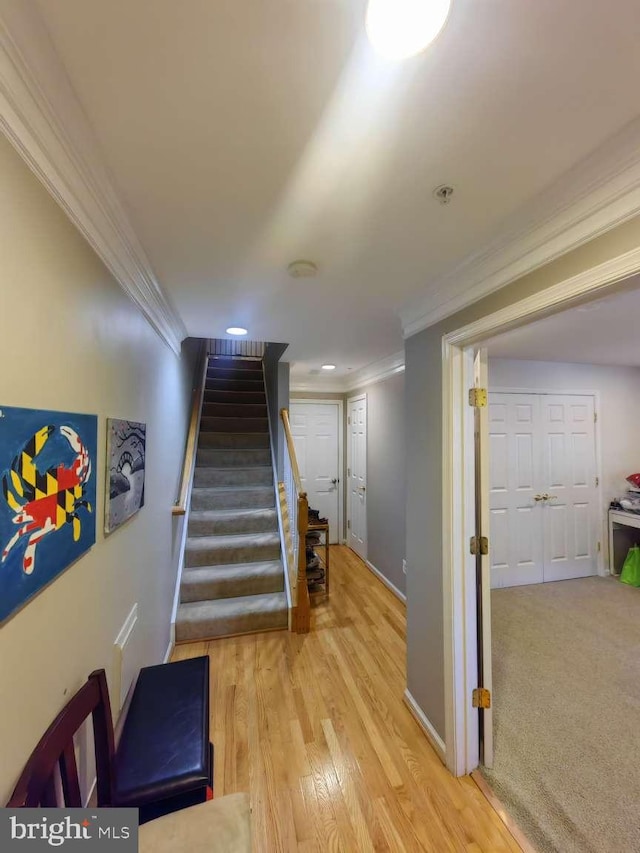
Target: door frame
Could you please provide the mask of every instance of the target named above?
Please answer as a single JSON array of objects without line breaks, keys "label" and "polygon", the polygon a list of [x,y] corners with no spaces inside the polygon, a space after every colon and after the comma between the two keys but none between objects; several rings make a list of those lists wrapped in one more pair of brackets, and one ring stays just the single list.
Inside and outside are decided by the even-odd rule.
[{"label": "door frame", "polygon": [[[350,403],[365,400],[367,419],[367,426],[366,447],[365,451],[366,457],[367,481],[368,483],[368,448],[369,444],[368,439],[369,426],[368,411],[368,400],[367,391],[354,396],[348,397],[346,401],[345,426],[345,433],[347,441],[347,452],[345,475],[345,490],[347,530],[350,529],[351,516],[349,494],[349,486],[348,482],[349,478],[346,473],[351,467],[351,444],[349,440],[349,425],[348,420]],[[366,563],[368,556],[368,512],[367,514],[367,526],[366,531],[367,535],[365,551],[367,555],[363,558]],[[368,508],[368,494],[365,498],[365,508]],[[348,546],[349,541],[349,537],[345,535],[345,541]]]},{"label": "door frame", "polygon": [[604,511],[602,450],[601,425],[601,398],[600,391],[593,390],[537,388],[505,387],[500,386],[494,387],[489,383],[489,393],[555,395],[580,396],[593,397],[596,417],[594,424],[594,446],[596,475],[598,482],[596,489],[596,502],[598,513],[597,539],[601,546],[596,558],[597,574],[603,577],[608,576],[607,562],[605,558],[605,545],[607,533]]},{"label": "door frame", "polygon": [[475,504],[469,472],[473,470],[473,419],[468,402],[468,389],[473,387],[473,364],[474,346],[498,334],[615,292],[640,269],[640,249],[636,249],[585,271],[443,335],[442,340],[442,368],[443,444],[442,465],[443,553],[443,595],[446,765],[455,776],[471,773],[479,765],[479,747],[477,715],[471,706],[471,695],[477,676],[477,646],[475,610],[475,589],[473,585],[468,544],[473,533],[473,515]]},{"label": "door frame", "polygon": [[[344,450],[344,404],[342,398],[307,398],[291,397],[289,401],[289,409],[294,404],[312,404],[333,405],[337,406],[338,428],[338,460],[339,486],[344,483],[345,479]],[[346,485],[338,489],[338,542],[343,544],[345,540],[344,531],[344,500]]]}]

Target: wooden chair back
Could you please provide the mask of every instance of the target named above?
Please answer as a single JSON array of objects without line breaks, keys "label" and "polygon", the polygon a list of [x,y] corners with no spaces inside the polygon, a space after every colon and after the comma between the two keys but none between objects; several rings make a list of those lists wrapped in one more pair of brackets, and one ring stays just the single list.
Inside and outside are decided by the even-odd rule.
[{"label": "wooden chair back", "polygon": [[[7,805],[10,808],[33,807],[83,807],[79,783],[73,737],[87,718],[92,715],[95,748],[97,783],[97,806],[109,806],[112,801],[112,772],[114,752],[114,734],[106,676],[103,669],[92,672],[87,682],[71,699],[49,727],[33,751]],[[56,784],[56,772],[59,768],[64,802],[59,802],[59,791]]]}]

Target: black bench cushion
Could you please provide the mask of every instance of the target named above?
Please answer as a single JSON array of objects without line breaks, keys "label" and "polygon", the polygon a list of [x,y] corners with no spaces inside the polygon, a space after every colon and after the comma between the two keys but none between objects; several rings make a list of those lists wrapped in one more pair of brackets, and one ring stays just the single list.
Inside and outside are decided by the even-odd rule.
[{"label": "black bench cushion", "polygon": [[115,800],[118,805],[140,806],[207,786],[209,778],[209,657],[205,656],[141,669],[124,725],[115,760]]}]

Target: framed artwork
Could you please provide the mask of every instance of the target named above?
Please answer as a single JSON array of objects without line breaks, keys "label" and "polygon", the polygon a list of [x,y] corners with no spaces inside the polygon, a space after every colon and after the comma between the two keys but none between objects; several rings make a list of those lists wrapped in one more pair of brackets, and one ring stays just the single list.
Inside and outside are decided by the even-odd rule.
[{"label": "framed artwork", "polygon": [[136,513],[144,504],[145,457],[146,443],[146,424],[117,419],[107,419],[107,494],[105,504],[105,532],[110,533]]},{"label": "framed artwork", "polygon": [[0,622],[17,610],[93,545],[96,537],[95,513],[96,491],[97,416],[10,407],[1,407],[0,416]]}]

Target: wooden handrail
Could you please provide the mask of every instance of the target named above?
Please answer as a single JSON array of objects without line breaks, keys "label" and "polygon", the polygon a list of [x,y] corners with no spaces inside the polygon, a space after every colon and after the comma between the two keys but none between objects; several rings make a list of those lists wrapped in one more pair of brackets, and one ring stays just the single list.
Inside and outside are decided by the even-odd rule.
[{"label": "wooden handrail", "polygon": [[186,514],[189,495],[189,490],[193,475],[193,471],[195,463],[200,414],[206,381],[208,362],[208,351],[207,342],[205,339],[200,356],[200,376],[198,385],[193,390],[190,420],[184,459],[179,497],[172,509],[172,515],[179,516]]},{"label": "wooden handrail", "polygon": [[304,494],[305,498],[307,494],[302,492],[301,479],[295,450],[295,446],[292,435],[288,410],[284,407],[281,411],[281,416],[284,426],[285,436],[288,448],[292,471],[297,491],[300,497]]}]

